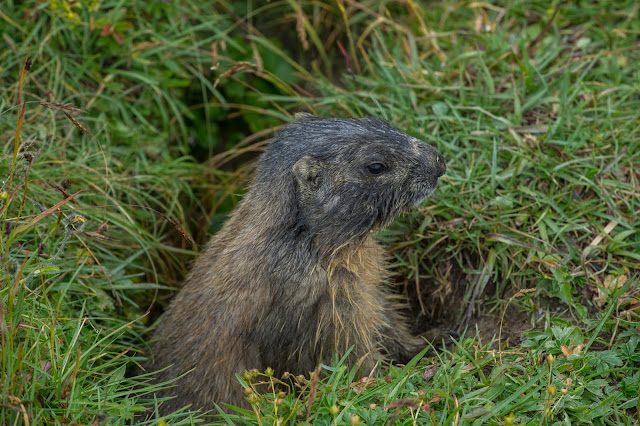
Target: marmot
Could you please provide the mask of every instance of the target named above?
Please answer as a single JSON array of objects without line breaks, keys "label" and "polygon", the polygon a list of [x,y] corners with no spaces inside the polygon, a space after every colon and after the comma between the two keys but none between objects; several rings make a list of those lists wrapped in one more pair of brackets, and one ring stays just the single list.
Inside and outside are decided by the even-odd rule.
[{"label": "marmot", "polygon": [[367,372],[380,360],[407,360],[427,345],[423,339],[410,334],[397,309],[396,299],[384,290],[388,274],[383,251],[372,233],[388,225],[400,212],[418,205],[436,189],[438,179],[446,170],[445,160],[436,149],[377,118],[341,119],[299,114],[296,121],[282,129],[259,159],[256,175],[249,191],[194,264],[184,286],[171,302],[152,339],[153,361],[151,369],[168,368],[157,375],[158,382],[185,375],[159,396],[176,395],[174,399],[164,402],[162,412],[169,412],[192,403],[191,408],[213,408],[212,402],[248,406],[235,376],[246,370],[271,368],[277,373],[307,374],[321,363],[329,363],[333,353],[344,354],[351,346],[350,363],[364,359],[363,370]]}]

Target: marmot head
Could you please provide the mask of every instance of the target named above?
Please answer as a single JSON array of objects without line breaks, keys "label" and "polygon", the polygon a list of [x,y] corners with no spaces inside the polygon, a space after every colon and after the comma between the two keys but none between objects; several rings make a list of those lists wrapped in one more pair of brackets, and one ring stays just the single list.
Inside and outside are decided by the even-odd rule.
[{"label": "marmot head", "polygon": [[446,172],[445,160],[437,150],[423,142],[400,131],[384,120],[376,118],[348,119],[320,118],[305,114],[297,116],[298,120],[283,129],[270,145],[261,160],[256,183],[283,189],[282,184],[290,180],[293,184],[289,191],[294,191],[296,196],[291,202],[297,203],[295,227],[317,243],[318,248],[327,249],[343,246],[389,224],[397,214],[420,203],[436,189],[438,178]]}]

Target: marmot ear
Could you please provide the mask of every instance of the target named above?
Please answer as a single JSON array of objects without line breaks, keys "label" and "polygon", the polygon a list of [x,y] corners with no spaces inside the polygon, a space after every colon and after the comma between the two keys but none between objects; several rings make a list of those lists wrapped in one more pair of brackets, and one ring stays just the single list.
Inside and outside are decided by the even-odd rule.
[{"label": "marmot ear", "polygon": [[302,188],[307,188],[309,189],[317,187],[322,168],[321,162],[309,156],[305,156],[297,161],[294,165],[292,170],[294,175]]}]

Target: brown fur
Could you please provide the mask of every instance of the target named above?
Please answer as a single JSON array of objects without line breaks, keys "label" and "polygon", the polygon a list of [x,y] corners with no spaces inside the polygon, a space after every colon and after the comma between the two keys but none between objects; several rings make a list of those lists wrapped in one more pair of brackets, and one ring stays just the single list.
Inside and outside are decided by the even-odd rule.
[{"label": "brown fur", "polygon": [[[184,375],[175,386],[157,396],[176,395],[164,404],[163,411],[169,412],[189,404],[194,408],[212,408],[212,402],[246,406],[241,387],[234,376],[246,370],[273,368],[278,376],[283,373],[304,374],[329,361],[333,353],[343,354],[353,346],[348,362],[353,363],[362,358],[364,371],[369,371],[378,361],[389,359],[403,360],[415,354],[424,344],[422,339],[411,336],[397,309],[398,303],[384,289],[388,274],[383,251],[371,232],[385,226],[401,211],[418,203],[434,190],[438,178],[445,170],[444,160],[436,150],[377,119],[341,120],[304,116],[281,132],[262,157],[251,189],[219,233],[210,242],[189,273],[185,286],[173,300],[154,336],[152,369],[167,368],[158,374],[158,382]],[[385,173],[374,174],[367,168],[374,163],[384,164]]]}]

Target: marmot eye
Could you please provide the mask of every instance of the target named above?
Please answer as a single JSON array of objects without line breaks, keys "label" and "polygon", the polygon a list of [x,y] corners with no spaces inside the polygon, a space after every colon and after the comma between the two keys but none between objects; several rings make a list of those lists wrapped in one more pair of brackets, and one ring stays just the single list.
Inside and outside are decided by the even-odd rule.
[{"label": "marmot eye", "polygon": [[371,174],[376,175],[381,173],[385,170],[385,166],[381,163],[374,163],[367,166],[367,169]]}]

